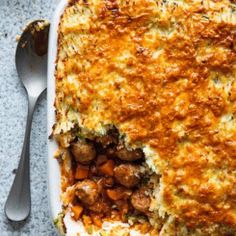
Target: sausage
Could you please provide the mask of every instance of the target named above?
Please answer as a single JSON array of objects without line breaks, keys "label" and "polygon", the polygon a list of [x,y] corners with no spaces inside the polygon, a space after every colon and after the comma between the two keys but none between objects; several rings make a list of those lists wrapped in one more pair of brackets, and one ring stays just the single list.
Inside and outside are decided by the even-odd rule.
[{"label": "sausage", "polygon": [[76,142],[71,144],[71,151],[76,161],[81,163],[82,164],[87,164],[91,162],[96,156],[96,151],[94,145],[92,143],[88,143],[84,141],[80,140]]},{"label": "sausage", "polygon": [[114,169],[114,175],[117,182],[124,186],[128,188],[131,188],[139,184],[141,174],[140,169],[141,168],[137,165],[129,164],[122,164],[120,165]]},{"label": "sausage", "polygon": [[140,159],[144,156],[142,150],[140,149],[129,150],[124,147],[119,148],[118,146],[116,153],[116,156],[120,159],[124,161],[134,161]]},{"label": "sausage", "polygon": [[127,214],[129,210],[129,205],[127,201],[128,200],[123,199],[121,200],[117,200],[115,203],[117,207],[123,214]]},{"label": "sausage", "polygon": [[111,209],[109,205],[103,198],[99,198],[96,202],[93,202],[95,203],[89,206],[89,210],[90,210],[97,213],[108,213],[112,210]]},{"label": "sausage", "polygon": [[117,157],[116,156],[116,150],[113,146],[113,148],[108,148],[106,151],[106,155],[111,158]]},{"label": "sausage", "polygon": [[118,188],[108,189],[107,188],[106,193],[109,198],[114,201],[121,200],[121,199],[126,200],[131,196],[132,192],[132,191],[123,187],[116,187]]},{"label": "sausage", "polygon": [[75,194],[81,202],[85,204],[86,205],[90,205],[94,204],[97,200],[99,196],[100,192],[100,190],[98,186],[94,181],[90,180],[85,180],[78,183],[77,183],[76,187]]},{"label": "sausage", "polygon": [[102,177],[104,178],[100,178],[97,182],[98,185],[102,187],[100,188],[109,188],[113,187],[114,183],[114,179],[111,177]]},{"label": "sausage", "polygon": [[119,134],[117,129],[113,128],[108,131],[106,135],[102,136],[96,137],[96,142],[100,143],[101,145],[102,143],[103,148],[109,147],[108,146],[113,144],[113,145],[118,143],[118,140]]},{"label": "sausage", "polygon": [[135,209],[143,213],[148,213],[150,206],[151,202],[151,198],[150,198],[148,190],[145,188],[140,188],[133,193],[131,197],[131,203]]}]

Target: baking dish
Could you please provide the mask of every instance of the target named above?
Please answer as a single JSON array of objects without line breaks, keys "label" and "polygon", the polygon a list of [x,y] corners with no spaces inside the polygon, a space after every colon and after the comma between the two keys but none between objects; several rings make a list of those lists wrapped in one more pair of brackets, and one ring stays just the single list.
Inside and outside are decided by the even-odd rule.
[{"label": "baking dish", "polygon": [[[171,235],[185,230],[186,234],[180,233],[180,235],[200,235],[192,232],[189,226],[197,232],[200,227],[203,235],[210,230],[215,230],[220,236],[225,234],[221,232],[236,232],[228,226],[235,223],[230,210],[225,211],[225,197],[217,207],[222,206],[221,213],[228,217],[222,217],[221,214],[215,216],[213,195],[224,194],[224,178],[220,178],[222,186],[213,181],[223,174],[221,166],[203,164],[209,160],[217,161],[220,157],[224,162],[226,153],[231,162],[225,163],[229,171],[234,155],[234,119],[232,113],[234,97],[234,79],[226,69],[232,67],[234,53],[231,45],[221,41],[222,47],[218,47],[215,33],[232,41],[234,37],[234,24],[229,21],[234,19],[229,10],[227,19],[223,14],[220,24],[218,18],[219,10],[222,5],[217,3],[213,6],[190,2],[184,6],[175,4],[171,1],[163,1],[134,0],[119,2],[119,8],[115,5],[109,5],[111,1],[99,1],[105,5],[103,8],[99,5],[97,9],[103,9],[111,19],[102,25],[102,29],[107,29],[102,36],[110,37],[113,44],[108,40],[102,40],[101,34],[91,35],[89,30],[88,38],[96,39],[96,47],[90,57],[96,57],[98,64],[88,63],[88,67],[93,64],[96,72],[101,67],[101,76],[104,69],[104,60],[99,59],[107,59],[107,66],[113,74],[101,77],[102,83],[116,79],[113,88],[109,83],[101,84],[109,87],[106,91],[119,91],[117,96],[107,93],[103,93],[98,96],[107,106],[111,100],[116,106],[111,106],[105,111],[109,118],[118,129],[123,128],[123,134],[130,134],[130,138],[137,141],[137,145],[143,149],[148,165],[152,170],[157,178],[153,199],[153,211],[160,221],[160,235]],[[55,94],[54,76],[57,47],[57,30],[61,14],[65,8],[67,2],[62,1],[57,8],[52,24],[49,55],[49,135],[54,122],[53,106]],[[58,163],[52,157],[56,149],[56,143],[49,142],[49,181],[50,199],[53,219],[61,211],[59,198],[60,192],[59,181],[60,177]],[[141,34],[143,40],[137,44],[137,37],[132,38],[138,32],[137,27],[132,27],[132,21],[143,25],[148,18],[152,23]],[[98,119],[87,120],[86,128],[90,126],[98,132],[105,121],[102,116]],[[108,50],[117,48],[118,59],[112,54],[110,58],[115,59],[116,63],[111,64],[107,57],[101,58],[105,45]],[[77,88],[84,92],[88,90],[90,99],[98,99],[90,89],[80,84]],[[80,59],[73,62],[75,67],[68,67],[76,71],[76,76],[80,79],[77,64],[85,63]],[[112,38],[116,33],[125,34],[124,40],[117,41]],[[186,12],[186,6],[193,17],[186,21],[184,15],[179,12]],[[203,7],[211,17],[197,14],[199,7]],[[202,35],[198,32],[199,26],[204,26],[209,33]],[[213,229],[210,224],[223,222],[225,226]],[[229,196],[234,195],[233,182],[229,180],[230,190]],[[89,107],[85,101],[78,96],[79,100],[78,104],[85,104],[81,109]],[[81,13],[76,5],[77,21],[81,23]],[[169,24],[168,13],[174,18],[175,24]],[[73,40],[65,43],[75,51]],[[141,97],[139,89],[142,85],[149,86],[147,91],[143,88]],[[77,48],[82,47],[84,41],[77,40]],[[119,62],[126,67],[121,70],[116,66]],[[140,113],[145,121],[139,127]],[[128,126],[119,118],[123,114],[122,118],[129,121]],[[232,102],[232,107],[226,111],[226,105]],[[74,1],[79,4],[83,2],[87,7],[88,1]],[[227,172],[226,177],[234,177],[232,172]],[[99,19],[104,19],[104,12],[100,12]],[[182,181],[187,188],[182,188],[178,181]],[[125,32],[120,27],[123,23],[127,28]],[[117,98],[123,94],[123,104]],[[78,139],[83,139],[83,133],[78,133]],[[225,9],[233,9],[228,2]],[[120,108],[119,112],[113,112],[112,108]],[[117,28],[111,28],[111,23],[117,24]],[[222,24],[228,27],[224,34]],[[96,80],[90,80],[96,89]],[[216,141],[223,146],[215,148]],[[87,11],[89,7],[82,13],[90,12],[94,17],[93,11]],[[225,61],[225,57],[220,55],[228,55],[229,60]],[[132,83],[125,83],[127,79],[132,79]],[[103,110],[97,108],[96,115]],[[156,43],[162,42],[161,49]],[[101,29],[95,24],[93,29]],[[66,28],[70,33],[74,28]],[[126,47],[126,57],[122,56]],[[146,70],[148,76],[142,76]],[[190,58],[195,63],[188,63]],[[132,94],[127,97],[127,90]],[[86,28],[88,23],[82,22]],[[145,4],[150,4],[150,10]],[[92,78],[98,78],[96,73]],[[151,109],[156,112],[148,113]],[[219,153],[220,148],[225,152]],[[71,17],[71,10],[67,14]],[[155,75],[153,71],[160,71]],[[208,48],[209,39],[211,48]],[[202,198],[203,194],[208,200]],[[209,188],[212,192],[206,192]],[[209,210],[209,204],[213,207]],[[222,62],[218,63],[219,57]],[[149,137],[150,132],[154,135]],[[131,142],[127,139],[126,144]],[[158,224],[156,218],[154,223]],[[163,18],[159,16],[163,13]],[[114,99],[109,100],[109,96]],[[138,78],[142,80],[141,84]],[[167,233],[171,231],[176,233]]]},{"label": "baking dish", "polygon": [[[47,109],[48,119],[47,130],[49,137],[52,131],[52,127],[55,122],[55,110],[54,106],[55,92],[55,79],[54,75],[55,71],[55,64],[57,53],[57,40],[58,36],[57,33],[60,17],[68,2],[67,0],[61,0],[57,6],[55,10],[54,14],[51,20],[49,41],[48,58],[48,72],[47,95]],[[49,201],[52,220],[54,220],[61,211],[60,194],[60,172],[59,165],[56,159],[53,158],[53,153],[57,150],[57,145],[55,141],[48,139],[48,181]]]}]

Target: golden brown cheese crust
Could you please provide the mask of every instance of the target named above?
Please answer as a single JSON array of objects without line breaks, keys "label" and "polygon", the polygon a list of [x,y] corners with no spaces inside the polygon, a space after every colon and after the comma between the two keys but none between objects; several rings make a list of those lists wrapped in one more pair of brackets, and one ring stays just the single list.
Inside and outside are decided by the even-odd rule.
[{"label": "golden brown cheese crust", "polygon": [[224,0],[185,0],[179,1],[165,0],[73,0],[62,16],[59,31],[59,41],[56,80],[57,97],[55,103],[57,111],[57,132],[65,133],[77,122],[87,132],[103,133],[102,129],[108,125],[114,124],[126,138],[127,143],[132,146],[148,147],[156,152],[153,161],[161,176],[161,185],[160,195],[161,203],[168,214],[186,222],[190,226],[218,224],[236,226],[236,81],[236,9],[234,1]]}]

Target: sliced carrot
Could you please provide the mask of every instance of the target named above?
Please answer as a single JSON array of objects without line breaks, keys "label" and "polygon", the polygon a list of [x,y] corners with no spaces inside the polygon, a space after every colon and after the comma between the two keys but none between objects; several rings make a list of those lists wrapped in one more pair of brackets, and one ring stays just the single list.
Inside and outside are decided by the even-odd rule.
[{"label": "sliced carrot", "polygon": [[115,165],[114,161],[113,160],[109,160],[103,164],[102,165],[98,167],[99,172],[105,175],[112,176],[113,176],[114,165]]},{"label": "sliced carrot", "polygon": [[151,228],[151,225],[149,223],[145,222],[146,223],[142,223],[140,229],[140,230],[142,234],[146,234],[146,233],[150,232]]},{"label": "sliced carrot", "polygon": [[82,218],[85,228],[87,229],[92,225],[92,221],[90,217],[86,215],[83,215]]},{"label": "sliced carrot", "polygon": [[78,180],[82,179],[86,179],[88,177],[89,171],[89,167],[87,166],[82,165],[78,165],[76,169],[75,175],[75,179],[79,179]]},{"label": "sliced carrot", "polygon": [[81,216],[83,211],[83,207],[79,205],[74,205],[76,206],[72,206],[71,211],[72,209],[73,215],[72,216],[76,221],[80,219]]},{"label": "sliced carrot", "polygon": [[102,222],[101,217],[100,217],[97,215],[91,215],[92,220],[94,224],[95,225],[100,228],[102,226]]},{"label": "sliced carrot", "polygon": [[113,200],[115,201],[119,200],[123,198],[123,193],[119,190],[121,189],[107,189],[106,192],[108,197]]}]

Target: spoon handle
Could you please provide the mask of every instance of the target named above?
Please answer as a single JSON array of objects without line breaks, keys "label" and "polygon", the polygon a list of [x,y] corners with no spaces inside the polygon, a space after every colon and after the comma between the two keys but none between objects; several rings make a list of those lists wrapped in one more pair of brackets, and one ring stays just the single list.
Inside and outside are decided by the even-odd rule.
[{"label": "spoon handle", "polygon": [[30,135],[31,127],[34,109],[37,99],[33,97],[29,96],[28,110],[28,114],[25,134],[23,147],[19,164],[15,177],[14,181],[7,199],[5,206],[5,213],[8,219],[12,221],[16,221],[16,222],[25,220],[29,216],[30,212],[31,205],[30,188],[30,164],[29,157]]}]

